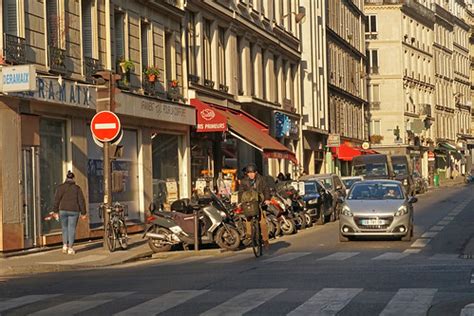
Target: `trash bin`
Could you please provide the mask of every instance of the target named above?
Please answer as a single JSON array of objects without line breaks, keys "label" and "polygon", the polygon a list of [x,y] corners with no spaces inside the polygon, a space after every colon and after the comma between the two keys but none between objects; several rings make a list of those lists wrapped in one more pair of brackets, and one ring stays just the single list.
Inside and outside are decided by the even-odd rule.
[{"label": "trash bin", "polygon": [[434,175],[434,187],[439,187],[439,175]]}]

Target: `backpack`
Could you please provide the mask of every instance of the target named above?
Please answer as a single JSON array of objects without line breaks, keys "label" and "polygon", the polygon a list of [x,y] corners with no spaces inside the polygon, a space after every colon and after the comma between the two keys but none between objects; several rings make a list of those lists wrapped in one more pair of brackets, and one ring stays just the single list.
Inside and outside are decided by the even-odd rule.
[{"label": "backpack", "polygon": [[258,192],[254,190],[248,190],[250,191],[245,191],[242,193],[241,202],[243,212],[246,217],[253,217],[258,215],[260,210],[259,201],[260,201],[260,197]]}]

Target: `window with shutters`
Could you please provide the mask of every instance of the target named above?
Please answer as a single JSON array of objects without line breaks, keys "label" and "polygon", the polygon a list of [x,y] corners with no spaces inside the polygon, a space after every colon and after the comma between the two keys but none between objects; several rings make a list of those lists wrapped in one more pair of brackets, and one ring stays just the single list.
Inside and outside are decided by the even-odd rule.
[{"label": "window with shutters", "polygon": [[98,58],[96,39],[98,37],[97,32],[97,9],[95,5],[95,0],[82,0],[82,41],[83,53],[84,57],[93,58]]},{"label": "window with shutters", "polygon": [[58,0],[46,0],[47,27],[48,44],[53,47],[59,47],[60,38],[61,18],[59,11],[58,4]]},{"label": "window with shutters", "polygon": [[219,84],[225,86],[226,84],[226,66],[225,45],[225,34],[226,30],[224,28],[220,27],[218,29],[218,54],[219,66],[218,64],[219,70]]},{"label": "window with shutters", "polygon": [[141,51],[142,67],[143,69],[149,66],[155,66],[151,64],[150,65],[150,60],[152,60],[152,47],[150,46],[151,42],[150,38],[151,34],[151,26],[148,22],[142,21],[141,22]]},{"label": "window with shutters", "polygon": [[212,72],[211,63],[211,21],[207,20],[208,19],[203,19],[203,59],[204,79],[211,80],[211,70]]},{"label": "window with shutters", "polygon": [[18,5],[17,0],[4,0],[3,3],[3,29],[5,34],[17,36],[19,35],[18,28],[17,18],[18,12]]},{"label": "window with shutters", "polygon": [[116,11],[114,15],[114,48],[115,56],[117,63],[121,60],[125,60],[127,57],[125,51],[125,16],[122,12],[118,12]]},{"label": "window with shutters", "polygon": [[175,42],[174,35],[174,34],[170,32],[170,33],[166,32],[168,33],[165,33],[165,64],[166,68],[165,71],[166,77],[166,81],[169,85],[169,82],[176,79],[174,76],[175,76],[175,64],[174,49],[173,47]]}]

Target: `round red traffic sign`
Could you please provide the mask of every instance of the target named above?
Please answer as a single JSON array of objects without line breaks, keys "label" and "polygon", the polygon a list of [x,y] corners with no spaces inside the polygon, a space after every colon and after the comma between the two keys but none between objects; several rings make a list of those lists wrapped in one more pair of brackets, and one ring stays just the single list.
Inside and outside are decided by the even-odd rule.
[{"label": "round red traffic sign", "polygon": [[93,135],[97,139],[102,142],[106,142],[113,141],[119,135],[121,128],[121,124],[119,119],[117,115],[112,112],[108,111],[101,111],[96,114],[93,118],[91,122],[91,131]]}]

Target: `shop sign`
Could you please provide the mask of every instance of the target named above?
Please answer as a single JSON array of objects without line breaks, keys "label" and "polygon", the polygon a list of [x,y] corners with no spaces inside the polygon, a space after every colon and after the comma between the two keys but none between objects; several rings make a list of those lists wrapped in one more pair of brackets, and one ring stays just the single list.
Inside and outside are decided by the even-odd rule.
[{"label": "shop sign", "polygon": [[275,135],[277,138],[286,137],[293,139],[299,139],[299,128],[298,121],[283,113],[279,112],[274,112],[275,128]]},{"label": "shop sign", "polygon": [[428,161],[435,161],[435,156],[434,152],[430,151],[428,153]]},{"label": "shop sign", "polygon": [[370,144],[368,142],[364,142],[362,143],[362,147],[365,151],[366,150],[370,149]]},{"label": "shop sign", "polygon": [[221,114],[211,107],[201,102],[194,105],[196,109],[197,119],[197,132],[222,132],[227,131],[227,118]]},{"label": "shop sign", "polygon": [[36,100],[84,108],[90,108],[95,109],[96,107],[95,103],[96,99],[96,91],[95,87],[91,86],[78,85],[76,82],[72,81],[53,79],[45,79],[38,77],[36,80],[37,91],[12,93],[8,95]]},{"label": "shop sign", "polygon": [[2,75],[0,81],[1,90],[3,93],[16,92],[36,91],[36,70],[34,65],[18,65],[16,66],[3,66],[1,70]]},{"label": "shop sign", "polygon": [[341,141],[340,136],[339,134],[329,134],[327,139],[327,143],[326,147],[337,147],[341,145]]}]

